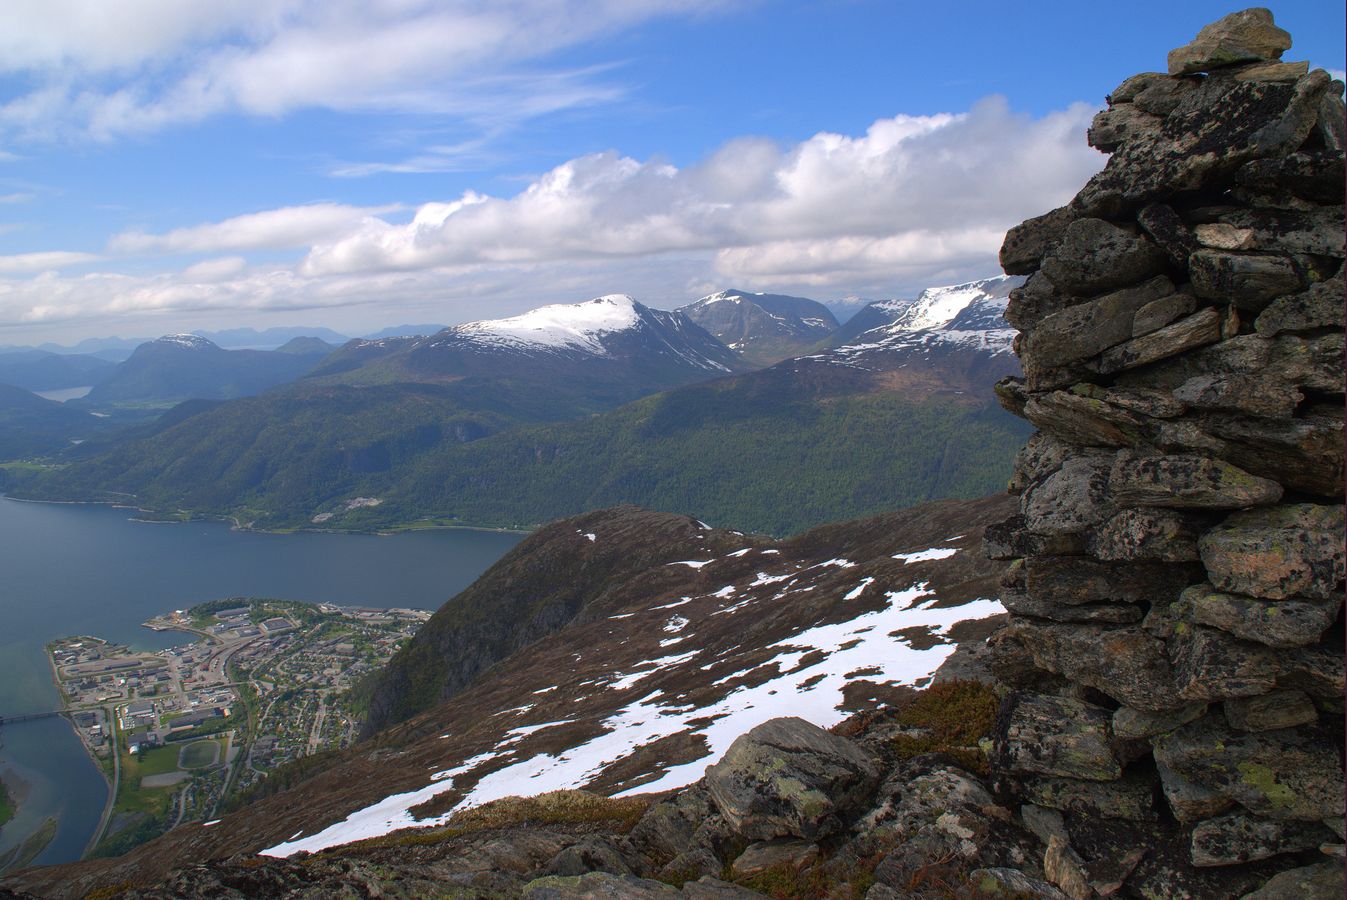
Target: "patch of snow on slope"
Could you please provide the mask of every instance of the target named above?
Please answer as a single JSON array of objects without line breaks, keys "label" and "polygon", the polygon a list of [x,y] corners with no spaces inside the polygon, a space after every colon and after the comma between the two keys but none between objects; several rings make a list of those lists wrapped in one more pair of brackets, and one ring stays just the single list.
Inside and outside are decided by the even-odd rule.
[{"label": "patch of snow on slope", "polygon": [[685,565],[695,569],[699,569],[715,561],[713,560],[700,561],[692,560],[685,560],[683,561],[677,561],[666,564],[669,565]]},{"label": "patch of snow on slope", "polygon": [[511,318],[481,321],[455,326],[451,330],[458,337],[481,342],[529,347],[536,346],[577,349],[597,355],[606,355],[607,351],[599,340],[601,335],[633,328],[640,320],[634,299],[625,295],[608,295],[583,303],[544,306]]},{"label": "patch of snow on slope", "polygon": [[[912,684],[931,675],[955,648],[953,644],[938,644],[920,651],[889,636],[899,630],[923,626],[940,635],[960,621],[984,618],[1005,612],[998,600],[981,599],[953,608],[934,608],[937,596],[924,583],[886,594],[888,605],[848,621],[816,626],[771,645],[781,652],[750,671],[774,664],[780,674],[754,687],[742,686],[703,708],[661,701],[664,692],[655,691],[621,709],[601,722],[603,733],[558,755],[543,753],[483,776],[452,811],[432,818],[416,820],[409,810],[454,787],[444,782],[469,773],[496,755],[487,753],[438,774],[426,788],[390,796],[305,839],[288,841],[261,852],[265,855],[284,858],[302,850],[313,852],[405,828],[443,825],[455,812],[509,796],[533,796],[550,791],[585,787],[610,765],[653,742],[684,731],[703,737],[708,751],[696,761],[669,767],[656,779],[616,794],[624,796],[678,789],[701,779],[707,767],[721,758],[735,738],[770,719],[786,715],[799,716],[821,727],[831,727],[846,718],[844,690],[851,681],[846,673],[865,672],[861,680],[884,685]],[[696,652],[649,661],[651,668],[626,677],[628,686],[660,669],[681,666],[700,654]],[[811,653],[823,653],[823,659],[808,665],[799,665]]]},{"label": "patch of snow on slope", "polygon": [[893,559],[899,560],[907,564],[911,563],[944,559],[954,555],[958,552],[958,548],[931,548],[926,550],[909,553],[901,553],[893,555]]},{"label": "patch of snow on slope", "polygon": [[853,589],[844,596],[843,600],[852,600],[861,596],[868,586],[876,580],[872,577],[866,577]]}]

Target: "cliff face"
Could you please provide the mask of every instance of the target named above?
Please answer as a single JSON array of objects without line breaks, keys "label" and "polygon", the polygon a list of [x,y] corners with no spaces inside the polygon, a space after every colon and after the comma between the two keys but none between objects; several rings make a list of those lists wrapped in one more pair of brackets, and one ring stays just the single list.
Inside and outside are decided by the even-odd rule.
[{"label": "cliff face", "polygon": [[998,384],[1001,403],[1039,428],[1016,462],[1019,514],[987,532],[993,558],[1012,560],[1003,582],[1012,624],[994,640],[997,674],[1016,689],[1002,708],[996,749],[1001,785],[1038,810],[1065,813],[1064,828],[1048,852],[1048,875],[1074,896],[1088,896],[1091,866],[1126,861],[1118,881],[1147,896],[1222,895],[1247,890],[1254,861],[1267,860],[1259,874],[1319,864],[1287,878],[1333,877],[1340,897],[1343,817],[1343,84],[1304,64],[1278,61],[1291,40],[1263,9],[1229,15],[1169,55],[1169,74],[1141,73],[1119,85],[1089,131],[1090,143],[1113,157],[1068,206],[1024,223],[1008,234],[1001,255],[1006,272],[1030,276],[1008,304],[1025,376]]}]

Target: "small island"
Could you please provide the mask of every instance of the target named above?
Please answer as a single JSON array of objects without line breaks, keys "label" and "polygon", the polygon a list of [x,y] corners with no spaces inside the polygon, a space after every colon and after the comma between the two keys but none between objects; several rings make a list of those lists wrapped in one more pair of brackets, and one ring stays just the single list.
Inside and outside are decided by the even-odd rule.
[{"label": "small island", "polygon": [[118,855],[184,821],[209,820],[241,794],[257,791],[276,769],[352,743],[360,725],[358,683],[388,660],[431,614],[422,610],[351,607],[270,599],[230,598],[160,615],[144,623],[150,629],[194,635],[189,643],[156,652],[138,651],[88,635],[54,640],[47,649],[67,715],[91,756],[102,767],[110,786],[108,803],[88,849],[92,856]]}]

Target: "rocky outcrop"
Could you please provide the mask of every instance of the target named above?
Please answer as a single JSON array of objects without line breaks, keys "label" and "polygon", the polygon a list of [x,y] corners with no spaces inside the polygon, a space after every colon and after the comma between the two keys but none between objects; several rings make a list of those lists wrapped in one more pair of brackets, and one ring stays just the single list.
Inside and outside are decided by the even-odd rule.
[{"label": "rocky outcrop", "polygon": [[[1113,157],[1069,205],[1011,229],[1001,253],[1004,268],[1030,277],[1011,297],[1007,318],[1022,330],[1016,345],[1026,375],[997,385],[1002,404],[1040,428],[1020,456],[1011,489],[1020,495],[1019,516],[987,531],[990,552],[1012,562],[1004,580],[1011,623],[993,643],[993,669],[1014,688],[1002,707],[996,744],[997,786],[1026,803],[1024,821],[1043,823],[1046,807],[1061,813],[1044,855],[1044,872],[1068,895],[1237,896],[1266,881],[1256,896],[1340,897],[1343,820],[1343,84],[1303,64],[1279,61],[1291,40],[1265,9],[1250,9],[1213,23],[1168,57],[1168,73],[1134,75],[1115,90],[1089,132],[1090,142]],[[1101,881],[1088,873],[1136,852],[1128,872]]]}]

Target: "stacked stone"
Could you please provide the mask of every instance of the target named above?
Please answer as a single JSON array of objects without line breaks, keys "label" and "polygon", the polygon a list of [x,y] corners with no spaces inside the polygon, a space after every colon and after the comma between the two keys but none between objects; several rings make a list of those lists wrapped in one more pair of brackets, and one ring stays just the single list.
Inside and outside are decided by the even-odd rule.
[{"label": "stacked stone", "polygon": [[1019,516],[987,530],[991,557],[1012,560],[1004,582],[1010,625],[993,641],[998,674],[1015,688],[1002,710],[996,751],[1001,786],[1023,799],[1025,820],[1052,833],[1045,869],[1073,897],[1136,890],[1148,896],[1238,896],[1284,871],[1260,896],[1342,896],[1343,772],[1344,85],[1306,63],[1279,61],[1292,42],[1264,8],[1226,16],[1170,55],[1168,72],[1133,75],[1115,90],[1089,130],[1089,143],[1112,156],[1069,205],[1024,223],[1008,233],[1000,257],[1006,273],[1030,276],[1008,303],[1024,375],[997,385],[1001,403],[1039,428],[1020,455],[1011,489],[1021,496]]}]

